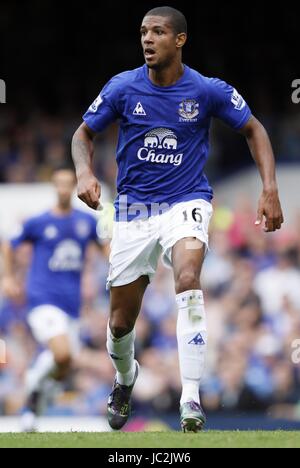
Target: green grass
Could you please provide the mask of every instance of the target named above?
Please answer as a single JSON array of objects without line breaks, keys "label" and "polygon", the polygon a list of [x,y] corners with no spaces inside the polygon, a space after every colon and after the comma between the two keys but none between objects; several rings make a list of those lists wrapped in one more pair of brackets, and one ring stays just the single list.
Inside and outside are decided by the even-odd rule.
[{"label": "green grass", "polygon": [[174,432],[146,433],[68,433],[14,434],[0,434],[0,448],[244,448],[300,448],[300,432],[212,432],[197,434],[185,434]]}]

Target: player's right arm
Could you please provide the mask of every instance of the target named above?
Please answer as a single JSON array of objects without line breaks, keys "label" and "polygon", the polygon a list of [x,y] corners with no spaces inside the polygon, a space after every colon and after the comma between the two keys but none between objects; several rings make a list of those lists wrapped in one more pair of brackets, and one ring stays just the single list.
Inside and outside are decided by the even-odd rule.
[{"label": "player's right arm", "polygon": [[72,142],[72,155],[76,171],[78,184],[77,188],[78,192],[78,197],[91,208],[95,210],[99,209],[99,201],[101,194],[101,187],[99,182],[95,176],[92,168],[94,152],[94,145],[93,141],[95,137],[96,133],[91,130],[84,122],[74,134]]},{"label": "player's right arm", "polygon": [[16,277],[14,270],[15,259],[14,256],[14,251],[10,242],[4,240],[1,245],[2,256],[3,260],[3,268],[2,289],[4,296],[12,300],[17,300],[21,297],[22,291],[21,287]]},{"label": "player's right arm", "polygon": [[83,117],[84,122],[74,134],[72,144],[72,155],[76,171],[78,182],[78,197],[91,208],[95,210],[101,208],[99,199],[101,194],[101,187],[99,182],[95,176],[93,171],[94,141],[96,134],[100,133],[121,116],[120,101],[120,93],[122,89],[122,78],[118,76],[112,79],[103,89],[99,95]]}]

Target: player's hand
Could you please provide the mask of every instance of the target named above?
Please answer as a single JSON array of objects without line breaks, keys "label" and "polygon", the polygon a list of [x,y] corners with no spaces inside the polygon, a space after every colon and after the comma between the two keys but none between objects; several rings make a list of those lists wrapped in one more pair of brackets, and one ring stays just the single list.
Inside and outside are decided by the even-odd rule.
[{"label": "player's hand", "polygon": [[12,276],[4,276],[2,280],[2,289],[4,296],[13,301],[18,302],[22,297],[22,290],[16,278]]},{"label": "player's hand", "polygon": [[91,173],[84,173],[78,177],[78,185],[77,189],[79,199],[83,201],[87,206],[94,210],[99,210],[100,205],[101,187],[99,182],[95,176]]},{"label": "player's hand", "polygon": [[265,224],[264,231],[268,233],[273,232],[280,230],[283,223],[284,223],[284,219],[280,202],[277,189],[270,191],[264,191],[261,197],[259,202],[258,215],[256,223],[257,226],[261,226],[265,217]]}]

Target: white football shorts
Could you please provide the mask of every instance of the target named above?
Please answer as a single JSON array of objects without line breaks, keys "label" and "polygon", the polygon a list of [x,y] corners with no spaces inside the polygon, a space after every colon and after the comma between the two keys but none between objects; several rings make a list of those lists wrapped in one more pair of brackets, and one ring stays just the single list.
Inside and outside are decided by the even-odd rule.
[{"label": "white football shorts", "polygon": [[43,305],[35,308],[30,312],[27,319],[33,335],[37,342],[45,347],[48,342],[54,338],[65,335],[69,336],[71,345],[74,352],[76,352],[79,348],[79,320],[74,319],[62,310],[52,305]]},{"label": "white football shorts", "polygon": [[[213,212],[213,206],[205,200],[191,200],[193,201],[178,203],[165,213],[142,220],[134,220],[130,222],[114,222],[112,244],[111,242],[110,270],[107,282],[107,288],[124,286],[132,283],[142,276],[148,276],[150,281],[153,280],[161,254],[166,267],[172,267],[172,251],[177,242],[186,238],[197,238],[209,249],[209,225]],[[195,249],[195,242],[190,241],[186,248]]]}]

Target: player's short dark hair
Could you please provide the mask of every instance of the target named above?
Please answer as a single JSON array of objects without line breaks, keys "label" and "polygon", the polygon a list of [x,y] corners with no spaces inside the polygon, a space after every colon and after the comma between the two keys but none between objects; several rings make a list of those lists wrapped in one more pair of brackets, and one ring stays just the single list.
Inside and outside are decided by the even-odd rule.
[{"label": "player's short dark hair", "polygon": [[145,17],[150,16],[157,16],[168,17],[171,21],[172,26],[175,33],[175,34],[179,34],[183,33],[187,34],[188,29],[187,22],[186,18],[183,13],[178,10],[168,6],[163,6],[165,7],[158,7],[151,10],[145,15]]}]

